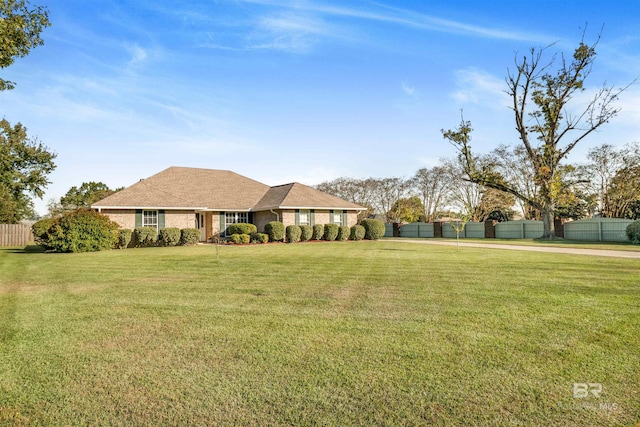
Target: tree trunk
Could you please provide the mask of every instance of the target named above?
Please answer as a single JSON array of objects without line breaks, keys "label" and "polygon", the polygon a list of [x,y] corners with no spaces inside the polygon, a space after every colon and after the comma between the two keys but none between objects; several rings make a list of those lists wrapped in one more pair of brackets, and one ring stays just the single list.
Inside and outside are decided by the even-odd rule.
[{"label": "tree trunk", "polygon": [[547,239],[551,240],[556,238],[555,231],[555,226],[554,222],[555,214],[555,209],[552,207],[546,206],[542,209],[541,214],[543,222],[544,231],[541,239]]}]

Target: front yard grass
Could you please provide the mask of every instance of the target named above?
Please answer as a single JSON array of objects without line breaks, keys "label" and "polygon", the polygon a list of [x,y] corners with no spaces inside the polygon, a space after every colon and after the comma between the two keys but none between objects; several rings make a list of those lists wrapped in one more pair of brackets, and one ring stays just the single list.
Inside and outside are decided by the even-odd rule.
[{"label": "front yard grass", "polygon": [[[0,425],[444,425],[634,426],[640,419],[640,285],[638,260],[494,250],[411,244],[382,241],[222,247],[217,262],[214,246],[136,249],[82,254],[49,254],[0,248]],[[601,396],[574,397],[574,383],[602,384]]]}]

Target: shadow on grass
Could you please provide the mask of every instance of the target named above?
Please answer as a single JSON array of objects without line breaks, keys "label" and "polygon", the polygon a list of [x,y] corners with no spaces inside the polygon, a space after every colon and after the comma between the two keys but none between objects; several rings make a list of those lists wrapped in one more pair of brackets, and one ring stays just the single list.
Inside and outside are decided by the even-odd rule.
[{"label": "shadow on grass", "polygon": [[44,253],[46,252],[45,248],[39,245],[28,245],[23,248],[14,247],[4,248],[0,248],[0,252],[16,254],[23,254],[40,253]]}]

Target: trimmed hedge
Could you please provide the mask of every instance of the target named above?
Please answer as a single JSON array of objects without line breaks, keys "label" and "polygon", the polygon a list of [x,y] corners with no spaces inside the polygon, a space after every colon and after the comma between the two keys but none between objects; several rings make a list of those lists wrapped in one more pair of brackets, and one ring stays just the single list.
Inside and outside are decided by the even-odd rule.
[{"label": "trimmed hedge", "polygon": [[229,241],[235,244],[249,244],[252,237],[248,234],[231,234],[233,235],[229,236]]},{"label": "trimmed hedge", "polygon": [[629,224],[626,229],[626,234],[628,238],[631,242],[633,244],[640,244],[640,220],[638,220],[631,223]]},{"label": "trimmed hedge", "polygon": [[336,224],[330,223],[332,224],[325,224],[324,227],[324,232],[323,239],[329,241],[333,241],[337,238],[339,230],[339,226]]},{"label": "trimmed hedge", "polygon": [[355,225],[351,227],[350,234],[350,239],[354,241],[359,241],[364,239],[366,231],[364,227],[361,225]]},{"label": "trimmed hedge", "polygon": [[45,218],[34,223],[31,227],[34,237],[35,243],[42,246],[46,249],[53,249],[49,246],[48,241],[49,240],[48,233],[50,229],[56,221],[56,218]]},{"label": "trimmed hedge", "polygon": [[110,220],[107,216],[92,210],[86,209],[78,209],[73,211],[67,212],[60,217],[55,219],[55,221],[46,234],[46,245],[57,252],[89,252],[113,249],[118,241],[118,224]]},{"label": "trimmed hedge", "polygon": [[290,225],[286,227],[286,241],[289,243],[296,243],[300,241],[301,235],[301,231],[302,233],[300,226],[294,225]]},{"label": "trimmed hedge", "polygon": [[306,241],[311,240],[311,239],[313,235],[313,227],[309,225],[300,225],[301,232],[300,241]]},{"label": "trimmed hedge", "polygon": [[337,235],[336,240],[341,241],[345,241],[349,239],[350,233],[350,228],[347,226],[339,226]]},{"label": "trimmed hedge", "polygon": [[155,246],[157,242],[158,233],[155,227],[139,227],[134,229],[133,234],[134,238],[134,243],[136,247],[144,247]]},{"label": "trimmed hedge", "polygon": [[272,242],[282,241],[285,236],[285,228],[283,223],[278,221],[271,221],[265,225],[265,233],[269,236],[269,240]]},{"label": "trimmed hedge", "polygon": [[200,230],[193,228],[186,228],[181,230],[180,245],[187,246],[194,245],[198,243],[200,238]]},{"label": "trimmed hedge", "polygon": [[365,228],[365,239],[370,240],[377,240],[385,235],[385,226],[383,222],[379,220],[373,219],[363,219],[360,224]]},{"label": "trimmed hedge", "polygon": [[261,244],[268,243],[269,239],[269,238],[268,234],[263,233],[259,233],[255,232],[257,233],[252,233],[250,236],[250,242],[252,243],[256,243]]},{"label": "trimmed hedge", "polygon": [[250,235],[257,232],[257,228],[254,224],[246,223],[235,223],[237,224],[232,224],[228,226],[227,230],[227,234],[231,235],[236,234],[245,234]]},{"label": "trimmed hedge", "polygon": [[324,225],[320,224],[316,224],[312,226],[313,231],[311,239],[312,240],[320,240],[323,238],[324,232]]},{"label": "trimmed hedge", "polygon": [[165,246],[175,246],[179,244],[181,239],[181,230],[177,228],[170,227],[160,230],[160,243]]},{"label": "trimmed hedge", "polygon": [[132,240],[133,231],[130,229],[121,229],[119,230],[118,231],[118,237],[117,248],[122,249],[123,249],[127,248],[130,244]]}]

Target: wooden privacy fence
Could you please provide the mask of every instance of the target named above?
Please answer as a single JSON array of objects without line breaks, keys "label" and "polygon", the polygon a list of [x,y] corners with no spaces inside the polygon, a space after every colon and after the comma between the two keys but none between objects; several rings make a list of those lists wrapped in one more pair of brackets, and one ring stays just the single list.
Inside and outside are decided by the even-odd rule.
[{"label": "wooden privacy fence", "polygon": [[0,224],[0,247],[13,246],[24,246],[35,240],[30,226],[26,224]]}]

